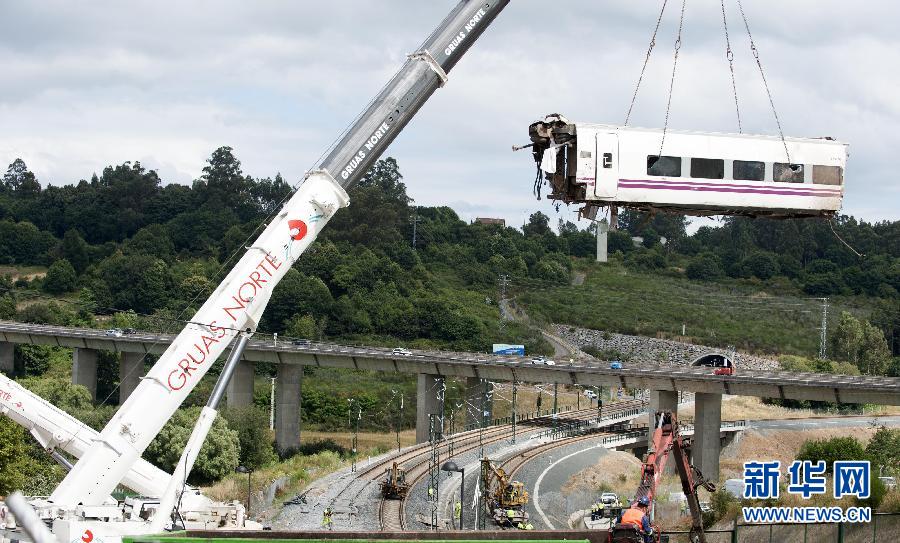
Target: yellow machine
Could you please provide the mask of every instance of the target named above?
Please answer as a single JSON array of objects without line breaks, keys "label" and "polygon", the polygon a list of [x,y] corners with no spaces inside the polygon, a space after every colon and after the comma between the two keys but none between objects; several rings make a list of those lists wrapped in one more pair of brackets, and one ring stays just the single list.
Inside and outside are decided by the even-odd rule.
[{"label": "yellow machine", "polygon": [[482,483],[485,495],[485,499],[489,512],[497,524],[503,527],[521,528],[525,526],[531,526],[528,522],[529,516],[523,507],[529,502],[529,495],[520,481],[509,481],[509,477],[502,468],[498,467],[488,458],[483,458],[481,462]]},{"label": "yellow machine", "polygon": [[406,471],[398,466],[395,461],[390,469],[385,470],[385,477],[381,484],[381,490],[382,496],[386,499],[404,499],[409,491],[410,486],[406,481]]}]

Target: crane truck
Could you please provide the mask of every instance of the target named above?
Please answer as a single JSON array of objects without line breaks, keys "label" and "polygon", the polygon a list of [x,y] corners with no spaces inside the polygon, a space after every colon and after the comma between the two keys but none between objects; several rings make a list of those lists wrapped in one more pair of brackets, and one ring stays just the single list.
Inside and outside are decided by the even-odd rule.
[{"label": "crane truck", "polygon": [[[45,448],[66,464],[71,464],[60,450],[78,459],[50,496],[30,502],[61,542],[118,543],[122,536],[156,533],[178,527],[190,500],[186,500],[186,481],[217,412],[217,405],[248,340],[256,329],[274,288],[338,210],[350,204],[346,190],[356,184],[438,88],[446,84],[449,72],[511,0],[461,0],[405,63],[285,203],[268,221],[266,227],[140,382],[102,431],[97,433],[6,379],[0,385],[9,389],[0,395],[0,411],[28,428]],[[172,474],[166,474],[143,461],[140,456],[214,363],[232,343],[234,348]],[[112,491],[121,483],[149,496],[155,505],[151,515],[145,507],[140,515],[126,514],[126,505],[111,498]],[[247,526],[241,509],[232,506],[231,525]],[[217,507],[198,499],[197,506],[211,515]],[[11,539],[23,539],[22,534],[6,534]]]}]

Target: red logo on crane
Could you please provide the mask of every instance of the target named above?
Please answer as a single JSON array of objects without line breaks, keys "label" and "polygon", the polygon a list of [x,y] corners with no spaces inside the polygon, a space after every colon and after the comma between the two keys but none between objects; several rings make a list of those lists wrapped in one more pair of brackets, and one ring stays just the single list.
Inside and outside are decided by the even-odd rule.
[{"label": "red logo on crane", "polygon": [[83,534],[81,538],[81,541],[85,543],[90,543],[93,541],[94,537],[92,532],[90,529],[86,529]]},{"label": "red logo on crane", "polygon": [[299,241],[303,239],[306,235],[308,231],[308,226],[304,221],[297,219],[298,220],[288,220],[288,224],[290,235],[293,240]]}]

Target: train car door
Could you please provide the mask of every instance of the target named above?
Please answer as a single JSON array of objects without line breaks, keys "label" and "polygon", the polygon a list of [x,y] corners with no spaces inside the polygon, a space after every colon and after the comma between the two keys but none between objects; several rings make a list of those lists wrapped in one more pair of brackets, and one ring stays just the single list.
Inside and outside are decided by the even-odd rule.
[{"label": "train car door", "polygon": [[596,132],[596,151],[595,156],[597,157],[595,191],[595,196],[601,198],[611,198],[616,196],[619,176],[619,151],[617,134],[605,132]]}]

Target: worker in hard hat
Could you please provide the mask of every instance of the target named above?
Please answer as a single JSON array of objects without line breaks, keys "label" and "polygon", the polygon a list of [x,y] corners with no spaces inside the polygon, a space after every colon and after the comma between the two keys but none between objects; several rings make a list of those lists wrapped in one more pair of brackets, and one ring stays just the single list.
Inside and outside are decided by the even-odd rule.
[{"label": "worker in hard hat", "polygon": [[523,521],[518,523],[517,528],[521,530],[533,530],[533,527],[534,528],[532,524],[528,522]]},{"label": "worker in hard hat", "polygon": [[457,500],[454,505],[454,518],[458,521],[461,517],[462,506],[461,502]]},{"label": "worker in hard hat", "polygon": [[515,521],[516,511],[513,509],[508,509],[506,512],[509,526],[513,526],[515,525]]},{"label": "worker in hard hat", "polygon": [[323,527],[329,530],[333,529],[332,509],[328,506],[323,512],[323,516],[322,523]]},{"label": "worker in hard hat", "polygon": [[642,534],[644,543],[653,543],[653,532],[648,512],[649,511],[650,499],[646,496],[641,496],[630,508],[623,512],[620,522],[620,524],[631,525]]}]

